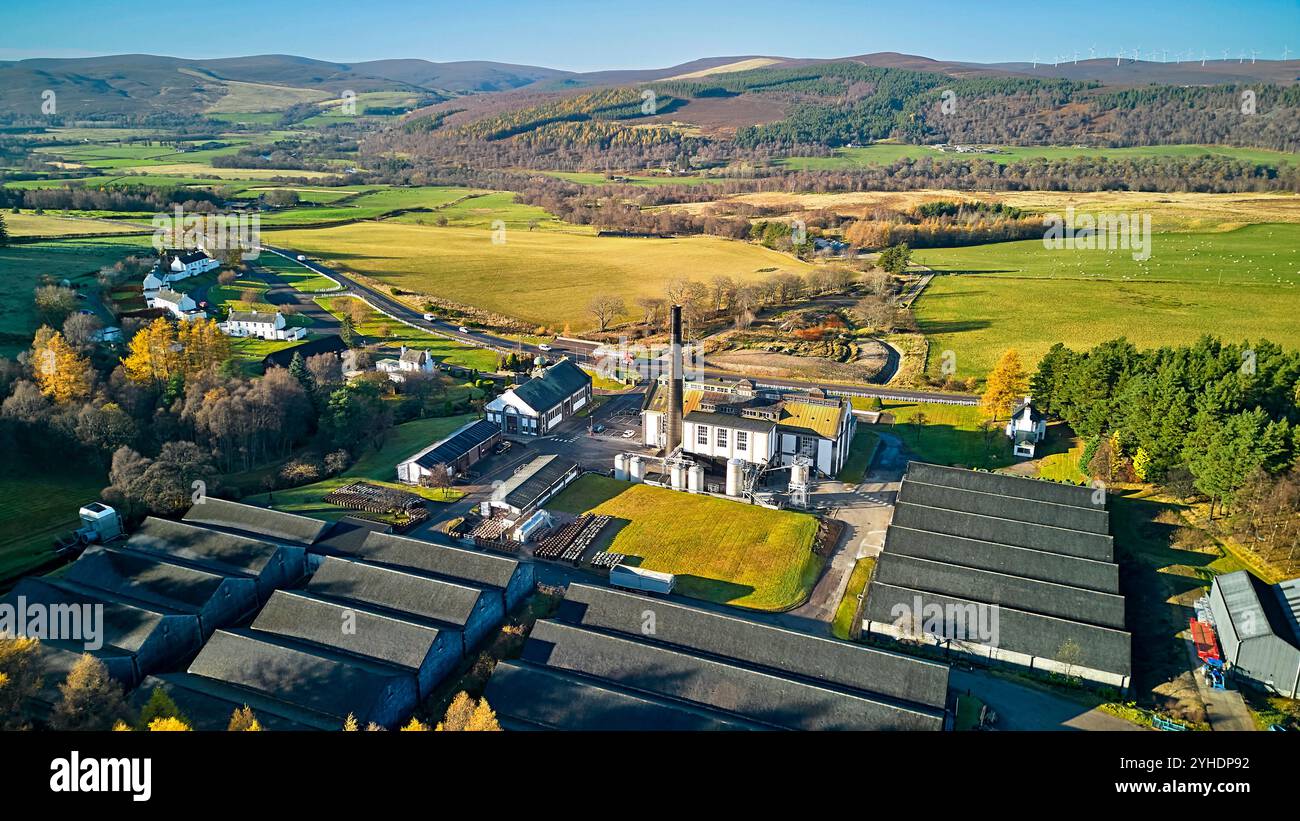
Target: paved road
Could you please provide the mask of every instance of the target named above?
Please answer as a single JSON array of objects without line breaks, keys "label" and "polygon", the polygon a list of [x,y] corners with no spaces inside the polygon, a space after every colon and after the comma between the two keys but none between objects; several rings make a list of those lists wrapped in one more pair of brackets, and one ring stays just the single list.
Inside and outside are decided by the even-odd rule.
[{"label": "paved road", "polygon": [[[262,246],[261,250],[277,254],[342,284],[343,291],[360,297],[385,314],[418,328],[436,333],[464,343],[491,348],[507,352],[521,349],[531,355],[546,354],[536,345],[526,344],[473,330],[459,331],[460,326],[437,320],[425,320],[423,314],[382,292],[357,281],[346,275],[312,260],[292,249]],[[790,379],[750,376],[740,373],[705,367],[702,372],[707,376],[735,379],[748,378],[758,386],[805,390],[818,387],[833,395],[876,397],[887,400],[969,405],[978,404],[978,397],[971,395],[894,389],[887,387],[851,386],[834,383],[817,383]],[[594,363],[595,343],[565,340],[552,346],[550,353],[564,353],[579,361]]]},{"label": "paved road", "polygon": [[1255,724],[1240,692],[1236,690],[1216,690],[1208,685],[1200,670],[1202,664],[1196,653],[1195,644],[1187,637],[1184,641],[1189,664],[1198,692],[1205,707],[1207,721],[1213,731],[1254,731],[1258,729]]},{"label": "paved road", "polygon": [[994,726],[997,730],[1080,730],[1103,731],[1141,731],[1145,728],[1049,691],[994,675],[986,671],[952,668],[949,683],[952,692],[959,695],[969,693],[977,697],[997,713],[998,719]]}]

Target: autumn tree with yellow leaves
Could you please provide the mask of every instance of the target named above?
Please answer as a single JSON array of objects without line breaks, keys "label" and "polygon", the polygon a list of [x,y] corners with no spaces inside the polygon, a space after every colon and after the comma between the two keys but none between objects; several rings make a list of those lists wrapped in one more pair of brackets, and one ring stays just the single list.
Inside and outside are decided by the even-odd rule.
[{"label": "autumn tree with yellow leaves", "polygon": [[231,355],[231,342],[214,320],[200,320],[175,324],[167,318],[159,318],[135,334],[130,343],[123,365],[127,377],[135,382],[162,385],[176,375],[189,376],[200,372],[211,366],[223,364]]},{"label": "autumn tree with yellow leaves", "polygon": [[60,405],[88,398],[93,388],[94,373],[88,360],[80,355],[61,333],[43,325],[35,334],[30,355],[30,365],[42,393]]},{"label": "autumn tree with yellow leaves", "polygon": [[981,407],[985,415],[992,419],[1004,419],[1024,396],[1028,388],[1028,377],[1018,353],[1015,349],[1009,349],[1001,357],[987,378],[985,390],[981,400]]}]

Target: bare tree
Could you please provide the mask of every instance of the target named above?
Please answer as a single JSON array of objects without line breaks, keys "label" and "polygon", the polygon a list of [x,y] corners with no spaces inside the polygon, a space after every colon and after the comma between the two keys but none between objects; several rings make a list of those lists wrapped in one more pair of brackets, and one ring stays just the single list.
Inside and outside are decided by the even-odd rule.
[{"label": "bare tree", "polygon": [[612,320],[626,313],[626,308],[623,298],[613,295],[598,295],[588,304],[588,310],[597,320],[600,332],[604,332]]}]

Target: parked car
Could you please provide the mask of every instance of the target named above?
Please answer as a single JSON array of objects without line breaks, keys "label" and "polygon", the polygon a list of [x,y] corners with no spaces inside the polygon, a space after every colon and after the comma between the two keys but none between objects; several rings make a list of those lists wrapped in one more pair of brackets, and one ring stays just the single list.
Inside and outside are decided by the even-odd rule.
[{"label": "parked car", "polygon": [[606,427],[602,424],[597,424],[593,426],[592,431],[595,433],[600,433],[605,431]]},{"label": "parked car", "polygon": [[435,321],[435,315],[431,313],[423,313],[423,320],[431,322]]},{"label": "parked car", "polygon": [[459,332],[464,334],[468,334],[469,332],[468,328],[464,326],[461,326],[457,328]]},{"label": "parked car", "polygon": [[547,352],[551,351],[552,349],[550,345],[545,343],[538,344],[538,349],[542,351]]},{"label": "parked car", "polygon": [[627,439],[633,438],[636,434],[636,431],[632,429],[626,429],[622,435],[622,438]]},{"label": "parked car", "polygon": [[494,453],[498,455],[503,454],[510,450],[513,443],[507,440],[505,440],[498,443],[494,449]]}]

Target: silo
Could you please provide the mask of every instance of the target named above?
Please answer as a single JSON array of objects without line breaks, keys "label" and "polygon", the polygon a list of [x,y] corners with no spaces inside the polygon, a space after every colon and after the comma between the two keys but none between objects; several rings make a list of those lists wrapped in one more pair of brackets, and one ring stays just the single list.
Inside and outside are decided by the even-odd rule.
[{"label": "silo", "polygon": [[801,462],[796,462],[792,465],[791,472],[791,480],[790,484],[793,486],[807,486],[809,479],[809,466]]},{"label": "silo", "polygon": [[671,474],[671,487],[675,490],[684,490],[686,486],[686,469],[684,464],[680,463],[674,463],[671,467],[670,476]]},{"label": "silo", "polygon": [[743,484],[743,475],[744,461],[739,458],[732,458],[727,461],[726,482],[726,495],[734,497],[740,496]]},{"label": "silo", "polygon": [[688,477],[688,488],[690,492],[698,493],[704,491],[704,468],[700,465],[692,465],[688,470],[687,479]]},{"label": "silo", "polygon": [[629,461],[629,480],[633,482],[643,482],[645,473],[645,464],[643,458],[637,455],[633,455]]},{"label": "silo", "polygon": [[621,481],[626,481],[628,478],[627,464],[626,466],[627,459],[626,455],[620,453],[615,456],[614,461],[614,478]]}]

